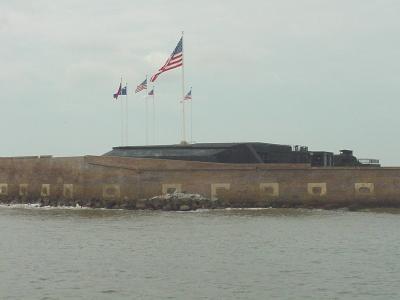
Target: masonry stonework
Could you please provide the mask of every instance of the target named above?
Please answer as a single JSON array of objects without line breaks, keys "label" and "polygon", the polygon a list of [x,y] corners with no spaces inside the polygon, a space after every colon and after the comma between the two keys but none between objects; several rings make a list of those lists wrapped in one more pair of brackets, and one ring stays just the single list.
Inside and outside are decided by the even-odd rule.
[{"label": "masonry stonework", "polygon": [[400,168],[359,168],[355,167],[337,168],[313,168],[306,164],[227,164],[116,157],[87,156],[64,158],[39,157],[19,158],[0,158],[0,201],[5,203],[16,202],[22,203],[39,201],[44,198],[48,199],[49,204],[68,205],[77,203],[93,207],[111,207],[128,204],[172,191],[199,194],[219,203],[218,205],[238,207],[270,206],[289,207],[340,207],[356,205],[367,206],[400,206]]}]

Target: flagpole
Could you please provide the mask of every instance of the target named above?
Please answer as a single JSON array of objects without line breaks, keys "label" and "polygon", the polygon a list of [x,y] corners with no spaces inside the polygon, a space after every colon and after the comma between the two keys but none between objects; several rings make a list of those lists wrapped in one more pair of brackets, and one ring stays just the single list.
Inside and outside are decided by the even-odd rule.
[{"label": "flagpole", "polygon": [[129,145],[129,133],[128,135],[129,129],[129,118],[128,101],[128,94],[127,83],[126,83],[125,87],[126,95],[125,93],[126,109],[126,133],[126,145]]},{"label": "flagpole", "polygon": [[146,118],[146,129],[145,127],[146,135],[146,145],[150,144],[148,142],[148,98],[146,94],[145,102]]},{"label": "flagpole", "polygon": [[182,144],[186,144],[186,129],[185,110],[185,105],[184,100],[185,94],[185,90],[184,71],[184,50],[183,39],[184,31],[182,31],[182,100],[181,98],[182,106]]},{"label": "flagpole", "polygon": [[[124,115],[123,110],[123,103],[122,99],[120,99],[121,107],[121,146],[124,146],[124,141],[123,143],[124,138],[123,133],[124,124],[123,119]],[[122,88],[122,76],[121,79],[120,84],[121,90]]]},{"label": "flagpole", "polygon": [[121,146],[124,146],[124,105],[122,99],[120,100],[121,104]]},{"label": "flagpole", "polygon": [[[192,108],[193,102],[193,97],[191,93],[190,106],[190,142],[192,145],[193,141],[193,112],[192,114],[193,110]],[[191,92],[192,88],[192,86],[190,89]]]},{"label": "flagpole", "polygon": [[153,90],[152,88],[153,93],[152,97],[153,103],[153,143],[155,146],[156,142],[155,133],[156,129],[155,112],[155,100],[154,85],[153,86]]},{"label": "flagpole", "polygon": [[146,74],[146,82],[145,103],[145,112],[146,116],[145,117],[146,121],[145,134],[145,142],[147,146],[149,144],[148,137],[148,98],[147,91],[148,93],[147,84],[148,84],[147,80],[148,76]]}]

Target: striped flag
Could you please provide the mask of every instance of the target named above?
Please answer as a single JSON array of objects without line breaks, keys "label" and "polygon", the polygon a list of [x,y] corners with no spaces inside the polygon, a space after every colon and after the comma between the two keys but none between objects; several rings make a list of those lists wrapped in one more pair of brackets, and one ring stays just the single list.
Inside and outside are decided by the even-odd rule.
[{"label": "striped flag", "polygon": [[154,96],[154,89],[155,88],[151,89],[148,93],[149,96]]},{"label": "striped flag", "polygon": [[147,77],[142,83],[138,85],[135,91],[135,93],[137,93],[145,89],[147,89]]},{"label": "striped flag", "polygon": [[118,96],[120,96],[122,91],[122,83],[120,83],[119,87],[116,93],[114,95],[113,93],[113,98],[118,99]]},{"label": "striped flag", "polygon": [[192,100],[192,89],[190,89],[190,91],[185,95],[184,100]]},{"label": "striped flag", "polygon": [[182,36],[178,43],[170,57],[169,57],[164,65],[159,69],[157,73],[153,75],[150,79],[151,82],[154,82],[161,73],[174,69],[183,65],[183,38]]}]

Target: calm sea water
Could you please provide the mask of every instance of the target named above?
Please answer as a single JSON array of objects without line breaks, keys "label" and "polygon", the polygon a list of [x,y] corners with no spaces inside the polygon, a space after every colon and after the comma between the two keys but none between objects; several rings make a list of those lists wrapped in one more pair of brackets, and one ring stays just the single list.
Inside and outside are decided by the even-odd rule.
[{"label": "calm sea water", "polygon": [[80,209],[36,209],[0,207],[0,299],[400,299],[400,210],[355,212],[283,209],[248,210],[225,210],[194,212],[148,212]]}]

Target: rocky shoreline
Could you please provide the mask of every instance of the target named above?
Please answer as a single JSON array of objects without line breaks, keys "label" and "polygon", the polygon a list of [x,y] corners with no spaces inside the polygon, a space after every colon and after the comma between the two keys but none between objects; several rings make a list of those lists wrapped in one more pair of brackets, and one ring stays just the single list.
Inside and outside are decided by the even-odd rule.
[{"label": "rocky shoreline", "polygon": [[221,208],[225,207],[221,201],[215,200],[211,200],[198,194],[178,193],[155,196],[147,199],[100,199],[94,198],[86,200],[78,200],[59,198],[60,199],[44,198],[40,198],[35,200],[21,199],[2,199],[1,203],[6,205],[25,204],[34,204],[40,207],[80,207],[95,208],[116,209],[139,210],[154,210],[177,211],[188,211],[200,209],[206,209]]},{"label": "rocky shoreline", "polygon": [[25,199],[9,200],[2,199],[1,203],[6,205],[23,204],[34,204],[40,207],[77,207],[96,208],[115,209],[138,210],[188,211],[194,211],[198,209],[248,208],[296,208],[319,209],[336,209],[345,208],[351,210],[356,210],[368,208],[400,208],[400,201],[396,201],[384,200],[377,202],[376,199],[368,201],[364,200],[356,201],[352,200],[332,201],[327,200],[323,201],[319,200],[310,201],[305,200],[289,201],[252,201],[248,199],[242,199],[241,201],[225,199],[212,200],[199,194],[181,193],[172,193],[153,197],[146,199],[98,199],[78,200],[59,198],[60,199],[44,198],[39,198],[34,201]]}]

